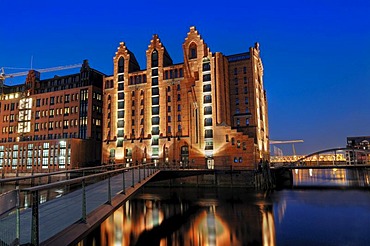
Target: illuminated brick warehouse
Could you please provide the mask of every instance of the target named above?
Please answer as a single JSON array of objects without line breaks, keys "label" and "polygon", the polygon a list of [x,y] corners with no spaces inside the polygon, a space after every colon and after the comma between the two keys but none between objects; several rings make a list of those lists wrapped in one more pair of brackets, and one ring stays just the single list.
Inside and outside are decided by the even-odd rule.
[{"label": "illuminated brick warehouse", "polygon": [[88,165],[96,165],[101,163],[102,113],[102,87],[104,74],[90,68],[88,63],[85,59],[79,73],[63,76],[56,76],[50,79],[40,80],[40,73],[34,70],[29,70],[25,84],[10,86],[2,85],[1,89],[0,108],[1,113],[0,126],[0,167],[3,172],[28,172],[35,171],[46,172],[50,170],[62,170],[75,168]]},{"label": "illuminated brick warehouse", "polygon": [[153,36],[146,52],[146,69],[141,69],[133,53],[126,47],[125,43],[120,43],[114,59],[114,74],[104,80],[103,112],[104,116],[103,128],[102,163],[143,163],[152,161],[165,165],[206,167],[211,169],[231,166],[253,168],[260,159],[269,159],[269,154],[267,104],[266,95],[263,84],[263,69],[258,42],[248,52],[226,56],[219,52],[212,52],[195,28],[191,27],[182,46],[184,58],[183,63],[173,64],[171,57],[157,35]]}]

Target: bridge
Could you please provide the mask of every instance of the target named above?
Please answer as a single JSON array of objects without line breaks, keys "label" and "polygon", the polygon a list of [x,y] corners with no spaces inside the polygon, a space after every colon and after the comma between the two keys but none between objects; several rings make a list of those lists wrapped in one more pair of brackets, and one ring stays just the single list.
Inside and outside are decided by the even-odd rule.
[{"label": "bridge", "polygon": [[316,151],[307,155],[297,156],[271,156],[271,162],[278,166],[280,165],[289,166],[298,166],[303,164],[307,164],[316,166],[321,165],[327,165],[331,163],[334,165],[347,164],[353,165],[362,164],[370,164],[370,149],[360,149],[344,147],[339,147],[337,148],[332,148]]}]

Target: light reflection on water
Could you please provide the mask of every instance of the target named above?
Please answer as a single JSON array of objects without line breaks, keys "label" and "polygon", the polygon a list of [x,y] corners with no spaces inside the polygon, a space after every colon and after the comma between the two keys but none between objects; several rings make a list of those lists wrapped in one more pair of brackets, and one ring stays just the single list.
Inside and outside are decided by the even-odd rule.
[{"label": "light reflection on water", "polygon": [[145,188],[143,191],[127,202],[105,221],[87,238],[79,245],[199,245],[275,245],[274,221],[271,203],[267,203],[262,193],[248,192],[243,189],[212,189],[182,188],[175,189],[163,188]]},{"label": "light reflection on water", "polygon": [[[289,189],[267,193],[243,189],[211,188],[151,188],[147,187],[141,190],[114,213],[78,245],[177,245],[191,246],[202,245],[350,245],[368,245],[370,238],[368,231],[370,227],[370,195],[367,171],[362,173],[351,172],[338,170],[316,172],[316,170],[293,173],[296,184],[312,184],[313,180],[323,186],[331,188],[338,185],[341,189]],[[353,187],[362,187],[361,191]]]},{"label": "light reflection on water", "polygon": [[330,186],[343,187],[370,187],[369,179],[370,173],[369,169],[353,169],[334,168],[330,169],[293,169],[293,186],[321,186],[326,187]]}]

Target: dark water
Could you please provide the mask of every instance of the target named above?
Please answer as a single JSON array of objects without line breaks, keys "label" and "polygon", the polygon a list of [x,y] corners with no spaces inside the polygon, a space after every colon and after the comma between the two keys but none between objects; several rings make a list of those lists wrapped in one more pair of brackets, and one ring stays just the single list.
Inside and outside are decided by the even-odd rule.
[{"label": "dark water", "polygon": [[[370,245],[370,188],[355,189],[340,175],[334,171],[334,177],[328,174],[316,173],[325,183],[324,187],[330,186],[330,188],[318,189],[295,188],[267,193],[244,189],[218,188],[143,188],[89,235],[80,245],[221,245],[366,245]],[[310,175],[309,170],[294,174],[296,184],[307,185],[315,175]]]}]

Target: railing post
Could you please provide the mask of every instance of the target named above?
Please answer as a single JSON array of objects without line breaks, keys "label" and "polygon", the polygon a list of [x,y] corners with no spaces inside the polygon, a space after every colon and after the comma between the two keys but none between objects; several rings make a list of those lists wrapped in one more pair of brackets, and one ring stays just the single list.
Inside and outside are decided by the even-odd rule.
[{"label": "railing post", "polygon": [[109,173],[108,175],[108,199],[107,204],[111,205],[111,177]]},{"label": "railing post", "polygon": [[16,189],[17,194],[16,195],[17,202],[16,203],[16,239],[19,246],[20,242],[20,193],[19,186],[17,186]]},{"label": "railing post", "polygon": [[139,172],[141,172],[140,168],[141,170],[140,166],[138,166],[139,176],[139,181],[137,182],[141,183],[141,173]]},{"label": "railing post", "polygon": [[84,223],[86,223],[86,194],[85,183],[85,179],[83,179],[82,182],[82,214],[81,221]]},{"label": "railing post", "polygon": [[131,169],[132,173],[132,187],[136,186],[135,185],[134,178],[134,168]]},{"label": "railing post", "polygon": [[123,185],[122,186],[123,190],[122,194],[126,195],[124,194],[126,194],[125,189],[126,189],[125,184],[125,170],[123,170],[122,175],[122,179]]},{"label": "railing post", "polygon": [[143,178],[145,181],[146,177],[146,166],[144,164],[144,178]]},{"label": "railing post", "polygon": [[38,190],[34,191],[33,191],[31,195],[32,197],[32,222],[31,227],[32,225],[31,232],[31,244],[35,246],[39,245],[39,213],[38,209],[39,203],[39,194]]}]

